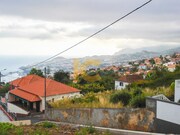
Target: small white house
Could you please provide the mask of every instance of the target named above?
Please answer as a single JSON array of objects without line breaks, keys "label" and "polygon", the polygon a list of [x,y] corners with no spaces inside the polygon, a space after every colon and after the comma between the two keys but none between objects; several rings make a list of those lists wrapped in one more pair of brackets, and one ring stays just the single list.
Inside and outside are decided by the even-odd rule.
[{"label": "small white house", "polygon": [[127,86],[132,83],[138,81],[143,80],[143,77],[140,75],[128,75],[124,76],[122,76],[122,77],[118,79],[120,80],[116,80],[115,83],[115,88],[116,90],[120,90],[126,88],[126,86]]}]

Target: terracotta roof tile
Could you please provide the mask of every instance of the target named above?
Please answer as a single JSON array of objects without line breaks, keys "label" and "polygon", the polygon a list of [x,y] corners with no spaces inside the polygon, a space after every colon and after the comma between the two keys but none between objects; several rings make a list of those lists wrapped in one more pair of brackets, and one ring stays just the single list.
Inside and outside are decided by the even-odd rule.
[{"label": "terracotta roof tile", "polygon": [[40,99],[39,96],[36,95],[22,90],[18,89],[13,89],[15,90],[11,90],[10,93],[22,98],[31,102],[40,101],[42,100]]},{"label": "terracotta roof tile", "polygon": [[136,81],[143,80],[143,77],[139,75],[125,75],[127,76],[123,76],[118,80],[124,82],[132,83]]},{"label": "terracotta roof tile", "polygon": [[[17,84],[18,88],[30,93],[31,93],[40,97],[43,97],[44,95],[44,78],[40,77],[36,75],[28,75],[28,76],[21,78],[21,80],[17,79],[19,80],[12,81],[12,84]],[[79,92],[81,91],[77,89],[64,84],[50,79],[46,79],[46,96],[58,95],[72,93]]]}]

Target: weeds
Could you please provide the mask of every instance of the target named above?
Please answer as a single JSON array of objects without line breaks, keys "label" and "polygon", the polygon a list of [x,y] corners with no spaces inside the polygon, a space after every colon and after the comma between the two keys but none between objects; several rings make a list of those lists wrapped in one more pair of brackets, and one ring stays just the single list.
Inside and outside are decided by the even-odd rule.
[{"label": "weeds", "polygon": [[41,125],[45,128],[52,128],[56,126],[55,124],[47,121],[45,123],[44,121]]}]

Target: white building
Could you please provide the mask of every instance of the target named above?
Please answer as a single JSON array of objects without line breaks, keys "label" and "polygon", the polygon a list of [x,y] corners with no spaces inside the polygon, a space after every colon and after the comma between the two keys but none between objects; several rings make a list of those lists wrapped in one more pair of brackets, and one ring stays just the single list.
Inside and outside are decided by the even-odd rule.
[{"label": "white building", "polygon": [[[45,107],[45,79],[36,75],[29,75],[22,78],[17,79],[11,82],[13,89],[9,91],[8,98],[9,105],[7,105],[11,108],[8,108],[9,111],[18,113],[16,108],[18,106],[28,111],[33,111],[40,112],[44,111]],[[50,79],[46,79],[46,101],[49,102],[53,102],[64,98],[68,98],[76,96],[80,96],[80,92],[79,90],[61,83]]]},{"label": "white building", "polygon": [[115,83],[115,88],[116,90],[120,90],[126,88],[126,86],[134,82],[138,81],[143,80],[143,77],[140,75],[127,75],[126,76],[122,76],[122,77],[118,79],[120,80],[116,80]]}]

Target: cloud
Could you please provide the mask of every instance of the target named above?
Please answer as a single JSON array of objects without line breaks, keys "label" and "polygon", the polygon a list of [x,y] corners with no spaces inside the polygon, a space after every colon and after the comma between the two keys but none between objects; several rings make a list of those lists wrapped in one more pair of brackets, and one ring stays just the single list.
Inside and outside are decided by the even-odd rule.
[{"label": "cloud", "polygon": [[[51,53],[52,54],[62,48],[65,49],[67,45],[72,45],[89,36],[115,20],[121,17],[138,6],[147,1],[148,0],[88,0],[79,0],[78,1],[72,0],[17,0],[19,1],[11,0],[1,0],[0,9],[0,40],[9,45],[16,45],[21,44],[22,47],[27,41],[30,46],[36,44],[42,45],[47,44],[45,53],[50,53],[51,46],[53,43],[56,47]],[[163,44],[179,44],[180,40],[180,15],[179,0],[153,0],[151,3],[104,31],[89,40],[85,44],[90,46],[82,48],[85,50],[77,49],[74,54],[80,50],[80,53],[89,54],[91,53],[86,51],[91,49],[93,53],[98,52],[92,50],[105,46],[113,51],[116,50],[116,46],[123,46],[121,47],[133,46],[138,47],[147,45],[149,46]],[[103,52],[110,53],[106,51]]]},{"label": "cloud", "polygon": [[[110,0],[112,1],[106,0],[92,0],[88,1],[80,0],[76,1],[72,0],[40,0],[36,1],[26,0],[27,1],[21,0],[16,1],[12,0],[1,0],[0,9],[0,14],[19,16],[27,18],[37,19],[49,21],[55,21],[76,22],[102,22],[116,19],[116,18],[120,17],[143,3],[147,1],[148,0]],[[156,18],[158,20],[161,15],[176,16],[174,13],[178,14],[180,11],[179,7],[180,1],[178,0],[171,0],[167,1],[161,0],[155,0],[150,3],[150,4],[145,7],[144,7],[138,11],[128,19],[138,20],[140,16],[146,20],[149,18],[149,20],[153,19],[148,17],[150,15],[153,17],[160,16]],[[178,16],[177,19],[179,18]]]}]

